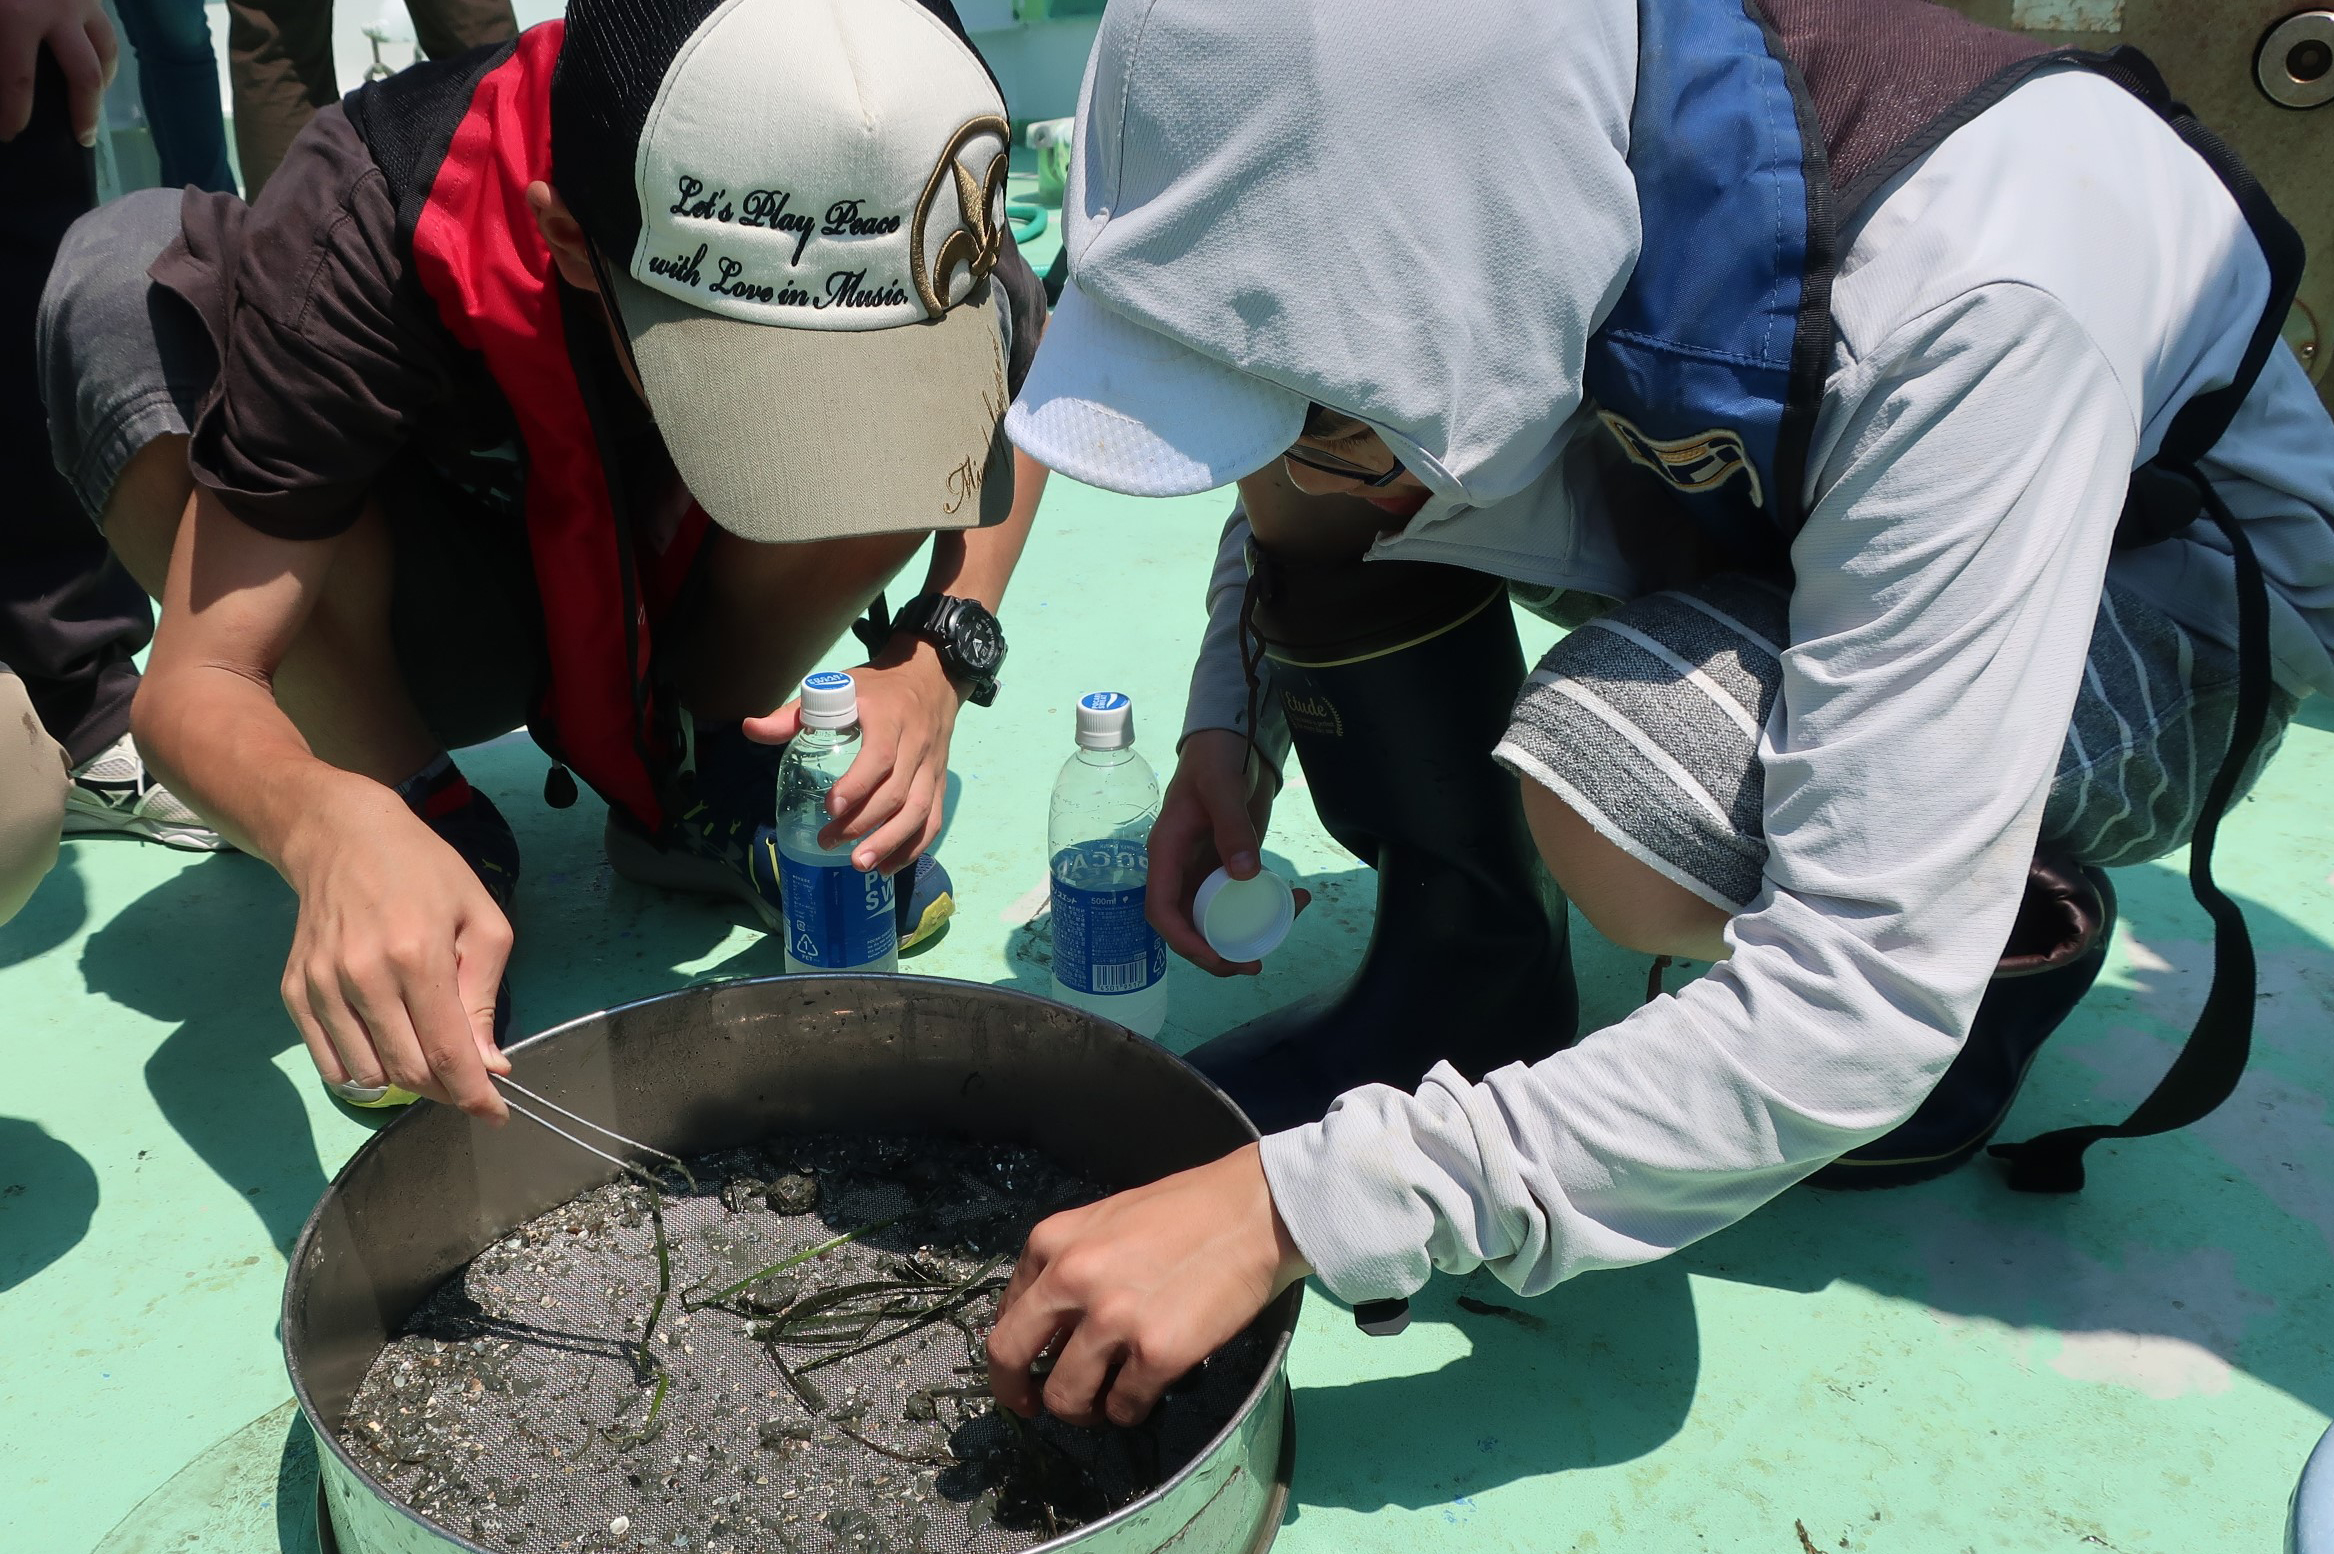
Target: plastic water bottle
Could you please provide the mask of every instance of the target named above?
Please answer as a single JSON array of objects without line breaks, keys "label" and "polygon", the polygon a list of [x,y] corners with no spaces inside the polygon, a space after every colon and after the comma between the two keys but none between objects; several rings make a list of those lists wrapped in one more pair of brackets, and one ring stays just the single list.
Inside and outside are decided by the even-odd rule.
[{"label": "plastic water bottle", "polygon": [[825,804],[830,789],[852,764],[861,743],[854,682],[848,674],[825,670],[805,679],[800,700],[800,729],[782,760],[778,782],[777,826],[786,970],[791,973],[892,972],[899,968],[893,880],[879,872],[861,873],[850,861],[850,847],[822,848],[817,835],[831,819]]},{"label": "plastic water bottle", "polygon": [[1076,711],[1076,751],[1060,770],[1052,795],[1049,828],[1053,938],[1052,997],[1147,1035],[1156,1035],[1166,1018],[1166,948],[1144,917],[1148,834],[1162,802],[1156,773],[1133,748],[1131,700],[1119,692],[1095,692],[1080,699]]}]

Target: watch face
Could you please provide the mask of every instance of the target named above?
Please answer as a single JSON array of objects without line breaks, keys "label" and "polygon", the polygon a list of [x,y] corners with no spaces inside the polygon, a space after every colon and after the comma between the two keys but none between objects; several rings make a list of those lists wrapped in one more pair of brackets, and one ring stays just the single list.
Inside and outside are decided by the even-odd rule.
[{"label": "watch face", "polygon": [[1003,639],[997,621],[985,611],[968,612],[956,624],[952,637],[956,654],[968,671],[983,675],[991,673],[1001,664],[1004,653]]}]

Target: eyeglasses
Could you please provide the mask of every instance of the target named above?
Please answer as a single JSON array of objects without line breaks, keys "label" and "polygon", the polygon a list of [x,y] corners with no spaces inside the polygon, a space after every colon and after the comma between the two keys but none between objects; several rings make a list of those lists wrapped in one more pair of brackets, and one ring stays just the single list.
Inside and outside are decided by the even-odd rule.
[{"label": "eyeglasses", "polygon": [[1371,470],[1348,461],[1291,446],[1282,456],[1286,461],[1315,471],[1355,482],[1365,489],[1381,489],[1388,486],[1405,472],[1405,466],[1398,457],[1390,467],[1382,472]]}]

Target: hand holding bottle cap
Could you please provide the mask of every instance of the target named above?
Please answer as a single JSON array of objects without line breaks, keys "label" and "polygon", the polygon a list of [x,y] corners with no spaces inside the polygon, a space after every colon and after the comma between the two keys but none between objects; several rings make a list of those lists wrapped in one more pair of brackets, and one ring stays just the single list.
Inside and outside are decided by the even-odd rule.
[{"label": "hand holding bottle cap", "polygon": [[1258,961],[1279,947],[1290,931],[1296,912],[1295,894],[1287,881],[1266,868],[1249,880],[1236,880],[1220,866],[1203,881],[1193,900],[1193,917],[1210,947],[1227,961],[1242,964]]}]

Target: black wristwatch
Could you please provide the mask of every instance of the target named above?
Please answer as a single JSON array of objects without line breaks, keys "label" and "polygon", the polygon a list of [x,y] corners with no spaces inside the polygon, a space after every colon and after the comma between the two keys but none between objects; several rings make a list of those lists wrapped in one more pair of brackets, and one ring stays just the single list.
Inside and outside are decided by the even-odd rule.
[{"label": "black wristwatch", "polygon": [[975,601],[927,592],[907,602],[894,618],[892,630],[912,632],[935,644],[947,674],[963,686],[970,702],[985,707],[993,703],[998,687],[997,674],[1008,648],[995,615]]}]

